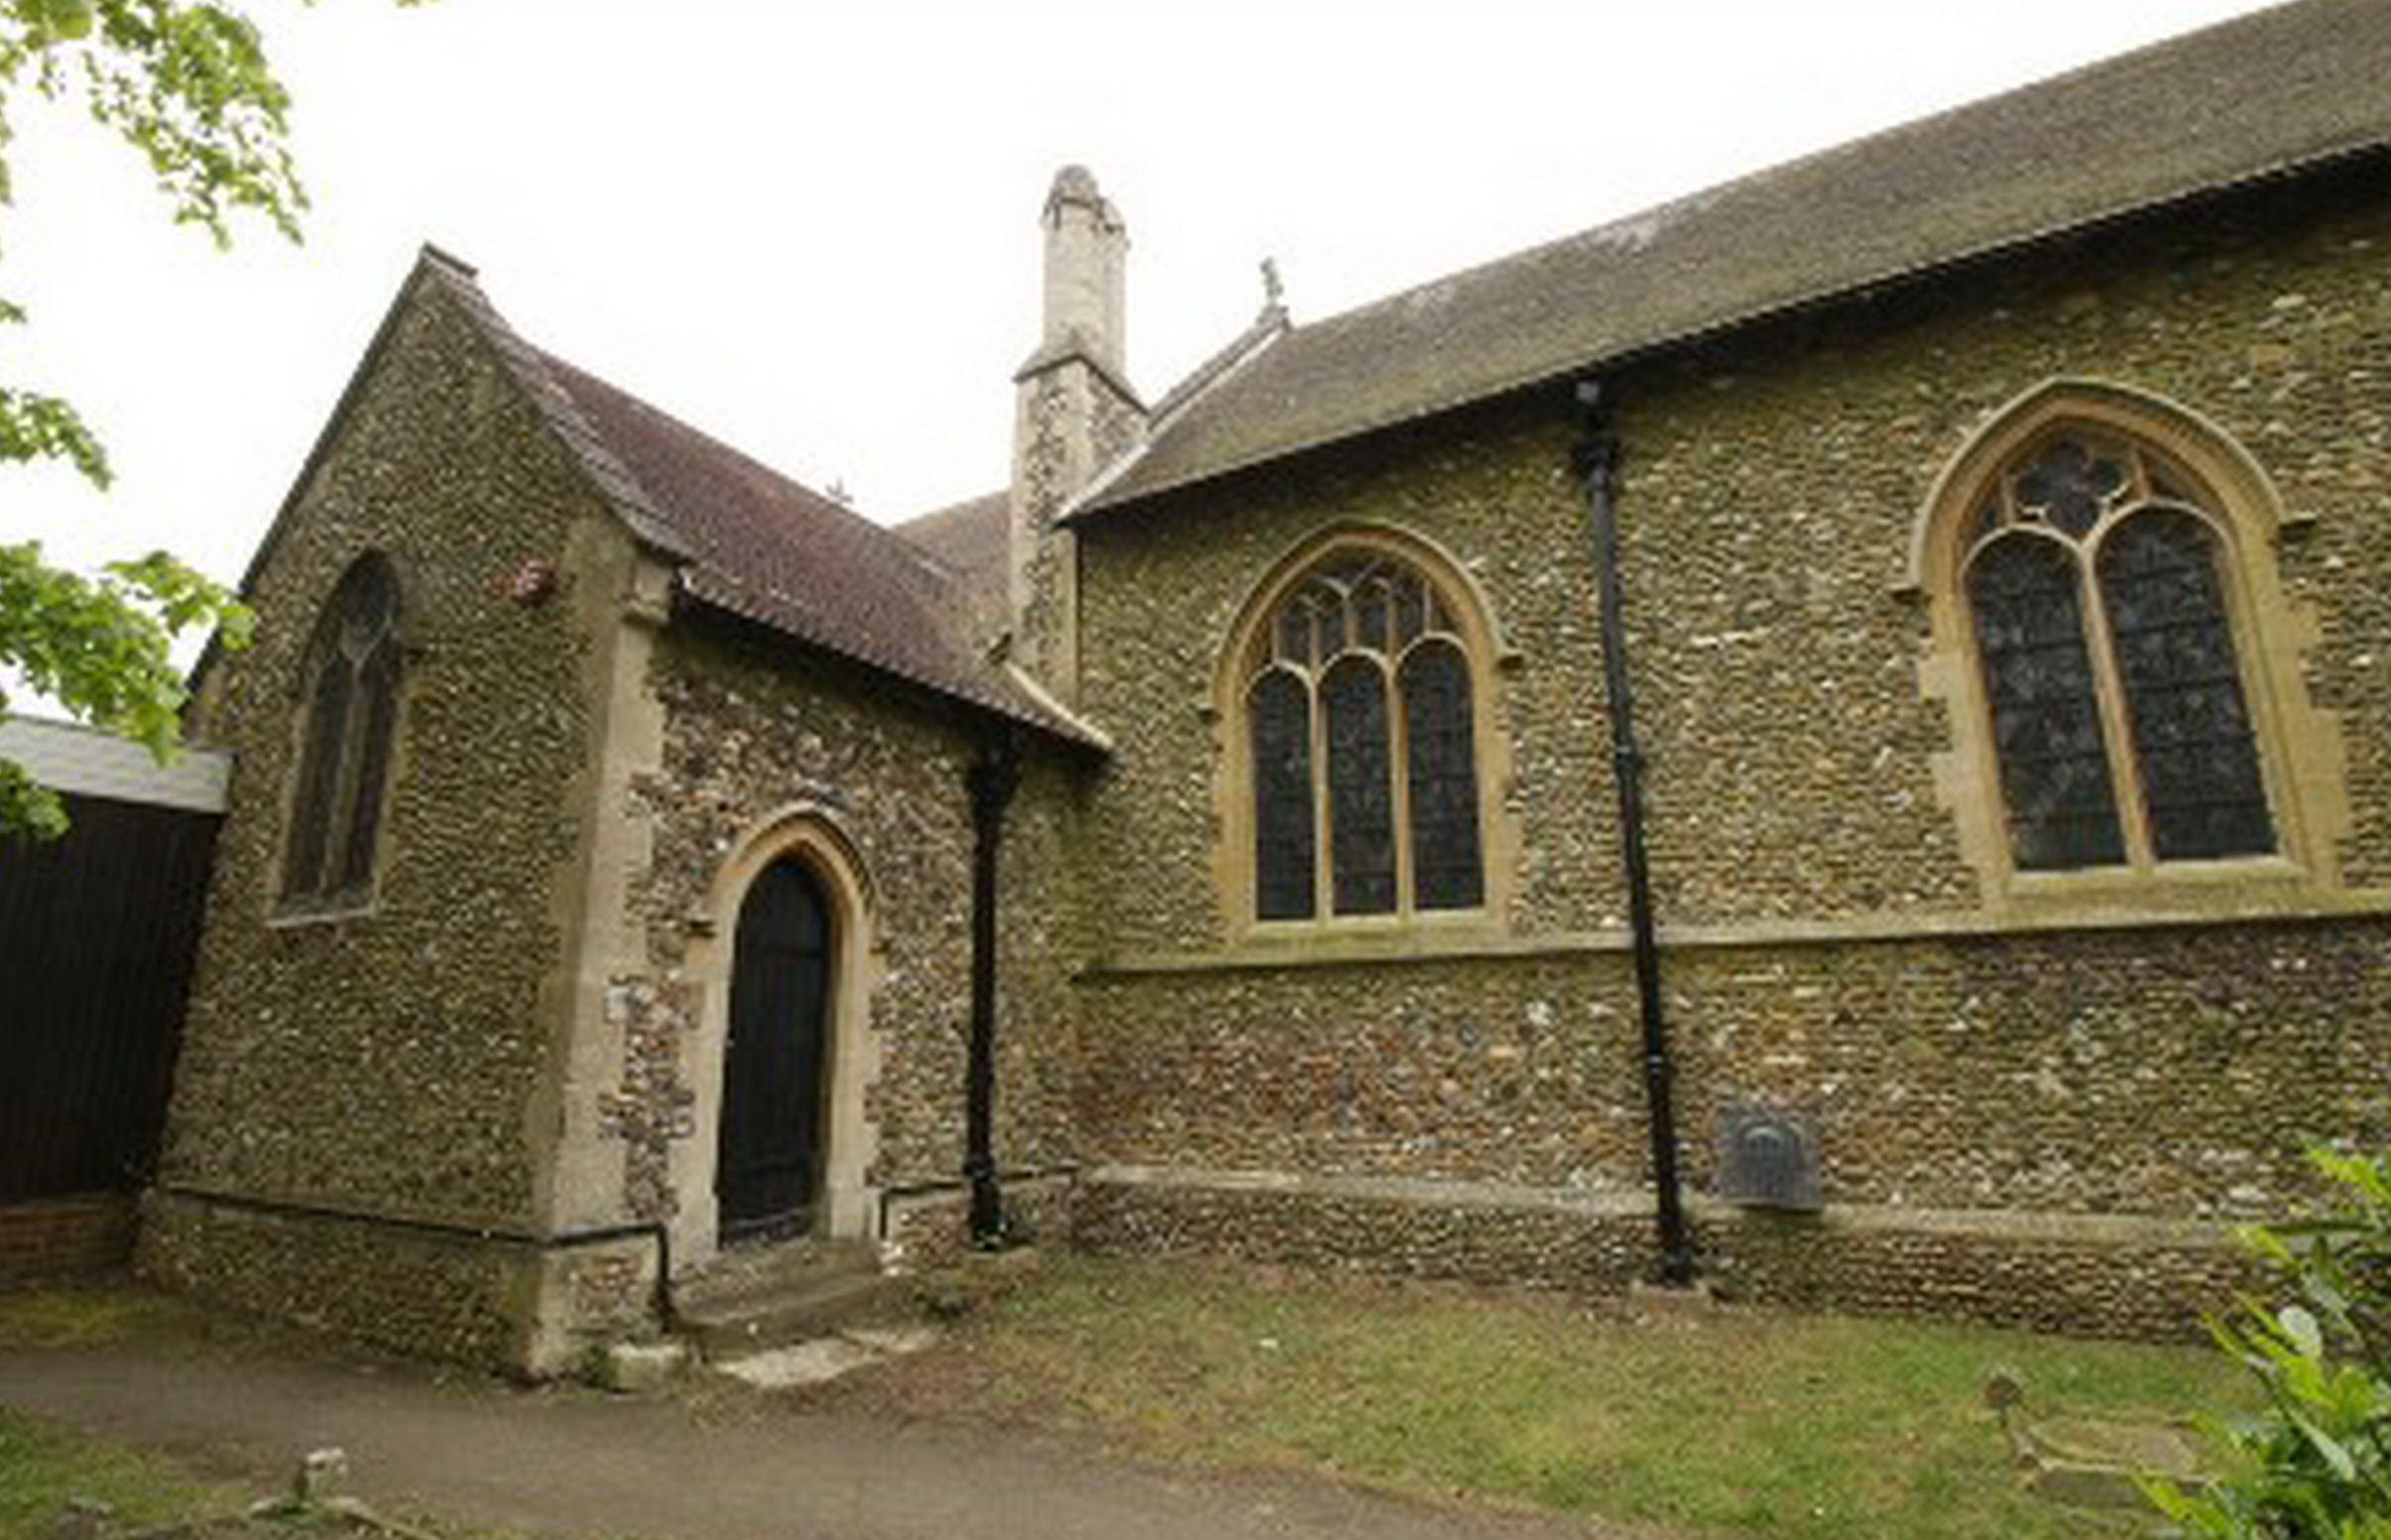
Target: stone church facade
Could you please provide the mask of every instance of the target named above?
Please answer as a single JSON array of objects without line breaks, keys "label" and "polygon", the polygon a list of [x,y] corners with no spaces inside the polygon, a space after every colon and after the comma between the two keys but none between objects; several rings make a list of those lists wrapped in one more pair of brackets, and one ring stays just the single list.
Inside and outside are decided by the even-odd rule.
[{"label": "stone church facade", "polygon": [[2084,1330],[2178,1331],[2236,1270],[2228,1227],[2302,1201],[2306,1142],[2385,1136],[2391,982],[2391,7],[2304,0],[1776,170],[1342,315],[1296,325],[1275,305],[1184,382],[1148,402],[1125,378],[1123,220],[1083,171],[1059,177],[1045,206],[1045,333],[1016,378],[1017,454],[1008,491],[884,530],[519,338],[460,262],[428,251],[395,303],[250,571],[258,643],[202,665],[193,729],[236,763],[167,1146],[143,1241],[147,1267],[180,1286],[449,1357],[552,1370],[591,1341],[641,1332],[731,1248],[828,1239],[913,1261],[1014,1238],[1596,1289],[1688,1270],[1739,1297],[1838,1308],[1921,1309]]}]

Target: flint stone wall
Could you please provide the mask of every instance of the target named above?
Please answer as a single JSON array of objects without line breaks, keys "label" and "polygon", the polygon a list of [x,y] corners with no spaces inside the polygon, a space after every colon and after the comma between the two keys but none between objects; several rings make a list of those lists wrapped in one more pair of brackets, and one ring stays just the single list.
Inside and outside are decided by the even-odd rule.
[{"label": "flint stone wall", "polygon": [[[1829,1204],[1992,1214],[2136,1215],[2206,1223],[2282,1213],[2320,1195],[2298,1152],[2312,1138],[2382,1138],[2380,1065],[2391,1061],[2391,204],[2374,171],[2312,193],[2273,189],[1925,286],[1900,288],[1615,375],[1626,615],[1689,1185],[1712,1190],[1716,1116],[1746,1101],[1792,1107],[1819,1119]],[[1526,1183],[1572,1196],[1644,1190],[1646,1132],[1589,542],[1567,390],[1556,387],[1219,482],[1083,528],[1084,707],[1121,747],[1091,797],[1081,1129],[1090,1165]],[[1920,686],[1926,612],[1901,589],[1915,522],[1938,473],[1993,411],[2055,376],[2113,380],[2200,412],[2259,458],[2297,516],[2277,550],[2286,600],[2317,615],[2307,688],[2345,739],[2351,819],[2335,888],[2291,919],[2138,923],[2088,906],[2021,924],[1986,911],[1933,773],[1952,725]],[[1214,788],[1231,724],[1210,714],[1214,662],[1246,598],[1282,554],[1335,522],[1397,525],[1443,544],[1483,586],[1517,662],[1500,685],[1513,781],[1495,789],[1521,835],[1511,905],[1480,935],[1397,944],[1334,933],[1266,949],[1240,940],[1214,888]],[[1997,1319],[2130,1321],[2134,1247],[2036,1251],[1994,1228],[1973,1243],[1745,1231],[1720,1255],[1749,1294],[1830,1305],[1916,1299]],[[1327,1228],[1300,1244],[1324,1260],[1445,1254],[1285,1197],[1219,1200],[1094,1185],[1081,1219],[1092,1244],[1154,1234],[1236,1249],[1286,1244],[1291,1204]],[[1538,1221],[1496,1246],[1522,1277],[1608,1277],[1586,1241]],[[2151,1274],[2201,1288],[2233,1264],[2172,1244],[2149,1250]]]},{"label": "flint stone wall", "polygon": [[[629,1027],[634,1078],[620,1090],[615,1121],[625,1144],[627,1192],[635,1213],[663,1219],[672,1206],[666,1177],[671,1139],[715,1136],[689,1120],[696,1092],[686,1081],[700,1006],[686,970],[691,916],[703,913],[718,871],[747,831],[791,804],[810,804],[848,840],[869,884],[879,975],[869,1018],[879,1042],[880,1079],[866,1091],[866,1115],[879,1130],[875,1188],[918,1188],[960,1182],[970,992],[972,826],[964,773],[990,729],[986,719],[817,655],[694,617],[675,624],[658,652],[654,684],[666,716],[663,766],[635,788],[654,830],[653,859],[631,897],[648,939],[648,974],[616,981],[636,1004]],[[1006,822],[1000,877],[1001,943],[995,1146],[1007,1167],[1060,1167],[1073,1158],[1068,824],[1072,772],[1033,747]]]},{"label": "flint stone wall", "polygon": [[[560,1026],[539,1008],[543,979],[562,964],[555,887],[579,840],[577,787],[591,761],[585,635],[572,600],[586,547],[612,527],[478,334],[437,290],[404,300],[379,357],[261,557],[251,590],[259,621],[253,646],[214,660],[197,701],[191,736],[235,756],[159,1180],[168,1193],[231,1195],[290,1207],[279,1230],[186,1201],[146,1236],[143,1264],[156,1275],[239,1304],[286,1313],[338,1297],[367,1329],[444,1305],[401,1305],[412,1292],[447,1293],[460,1267],[491,1309],[504,1290],[484,1282],[512,1262],[469,1244],[442,1250],[436,1268],[380,1278],[348,1233],[355,1214],[473,1229],[528,1229],[541,1139],[530,1112]],[[289,915],[278,902],[285,802],[298,745],[302,657],[320,607],[349,563],[369,548],[387,554],[401,581],[406,666],[373,896],[365,908],[335,915]],[[478,1316],[426,1327],[417,1348],[475,1357],[495,1351],[501,1328]],[[533,560],[557,568],[565,590],[540,604],[515,602],[509,578]]]},{"label": "flint stone wall", "polygon": [[[1703,1279],[1723,1300],[1802,1309],[1947,1317],[2055,1332],[2192,1341],[2204,1340],[2203,1315],[2227,1308],[2260,1281],[2247,1257],[2212,1240],[2159,1227],[2107,1237],[2036,1232],[1993,1214],[1828,1217],[1743,1213],[1697,1202],[1690,1226]],[[1407,1192],[1336,1190],[1336,1183],[1151,1182],[1106,1167],[1084,1179],[1074,1201],[1074,1244],[1091,1251],[1133,1256],[1225,1254],[1255,1263],[1588,1293],[1619,1293],[1653,1276],[1654,1222],[1647,1209],[1565,1194],[1439,1192],[1429,1183]]]},{"label": "flint stone wall", "polygon": [[280,1212],[157,1192],[144,1205],[142,1244],[147,1274],[167,1287],[392,1350],[500,1371],[553,1373],[570,1366],[562,1343],[538,1341],[535,1325],[545,1299],[562,1302],[544,1313],[571,1320],[574,1343],[643,1336],[655,1329],[655,1248],[645,1236],[551,1249],[527,1236],[445,1231],[299,1212]]}]

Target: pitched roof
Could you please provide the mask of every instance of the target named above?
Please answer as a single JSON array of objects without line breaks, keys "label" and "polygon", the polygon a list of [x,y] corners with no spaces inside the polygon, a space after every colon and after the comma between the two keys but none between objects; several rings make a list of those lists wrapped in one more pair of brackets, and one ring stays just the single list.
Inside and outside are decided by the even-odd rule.
[{"label": "pitched roof", "polygon": [[1292,330],[1184,409],[1083,503],[1078,518],[1265,461],[1749,322],[1793,306],[2000,251],[2200,193],[2308,168],[2391,144],[2391,0],[2299,0],[1830,150]]},{"label": "pitched roof", "polygon": [[956,583],[968,602],[973,634],[994,638],[1007,624],[1010,574],[1010,494],[1000,490],[921,515],[893,527],[893,532],[925,553]]},{"label": "pitched roof", "polygon": [[971,600],[955,577],[898,535],[579,368],[523,341],[490,304],[468,268],[428,248],[421,267],[462,303],[597,488],[636,535],[678,562],[681,595],[948,697],[1077,743],[1101,746],[1103,739],[983,652],[969,623]]}]

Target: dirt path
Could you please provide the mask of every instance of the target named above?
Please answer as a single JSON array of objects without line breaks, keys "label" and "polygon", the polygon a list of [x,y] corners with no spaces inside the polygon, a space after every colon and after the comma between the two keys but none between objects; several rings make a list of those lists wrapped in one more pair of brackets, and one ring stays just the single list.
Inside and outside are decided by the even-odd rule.
[{"label": "dirt path", "polygon": [[306,1449],[337,1444],[350,1454],[352,1492],[380,1505],[525,1532],[696,1540],[1245,1540],[1250,1537],[1371,1536],[1375,1540],[1526,1540],[1611,1533],[1563,1521],[1405,1501],[1302,1476],[1214,1475],[1135,1465],[1035,1434],[893,1422],[846,1413],[805,1413],[745,1393],[644,1401],[573,1388],[520,1389],[482,1379],[442,1379],[414,1366],[136,1343],[81,1349],[0,1350],[0,1404],[136,1444],[165,1447],[214,1469],[276,1482]]}]

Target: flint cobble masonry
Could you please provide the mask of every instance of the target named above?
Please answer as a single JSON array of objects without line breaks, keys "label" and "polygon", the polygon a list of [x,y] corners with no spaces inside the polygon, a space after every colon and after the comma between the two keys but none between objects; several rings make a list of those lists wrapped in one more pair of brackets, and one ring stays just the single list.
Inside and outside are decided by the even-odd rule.
[{"label": "flint cobble masonry", "polygon": [[[386,1338],[416,1310],[403,1242],[349,1237],[348,1213],[469,1227],[522,1228],[530,1222],[534,1166],[527,1118],[550,1048],[539,991],[561,956],[552,888],[578,837],[568,809],[592,757],[582,632],[568,594],[536,606],[510,600],[510,579],[530,561],[574,570],[575,542],[604,515],[466,318],[436,296],[403,307],[341,434],[313,466],[252,575],[249,602],[269,620],[237,665],[213,668],[194,712],[193,737],[232,749],[236,765],[144,1258],[147,1268],[214,1296],[263,1310],[299,1305],[341,1327]],[[314,612],[350,562],[368,548],[388,553],[401,573],[405,668],[398,745],[371,906],[334,916],[282,913],[277,886],[302,659]],[[395,1332],[468,1357],[505,1359],[505,1333],[482,1319]],[[229,1218],[190,1194],[222,1192],[325,1212],[273,1228]],[[430,1264],[476,1301],[493,1302],[489,1269],[511,1265],[468,1244]]]},{"label": "flint cobble masonry", "polygon": [[[2318,618],[2303,677],[2345,741],[2350,818],[2336,893],[2377,888],[2387,852],[2391,684],[2379,648],[2390,547],[2391,407],[2391,219],[2281,189],[2189,217],[2089,238],[1978,277],[1881,295],[1617,375],[1628,644],[1646,758],[1647,814],[1690,1185],[1714,1188],[1712,1128],[1728,1107],[1773,1104],[1818,1118],[1828,1203],[1981,1215],[1981,1235],[1706,1227],[1712,1266],[1751,1297],[2176,1332],[2238,1271],[2221,1222],[2281,1213],[2318,1195],[2299,1150],[2317,1137],[2380,1135],[2381,1064],[2391,1063],[2390,931],[2377,912],[2254,923],[2126,923],[2090,904],[2017,922],[1986,914],[1933,770],[1954,729],[1920,682],[1926,611],[1904,588],[1913,530],[1939,470],[1991,411],[2056,375],[2107,378],[2191,406],[2257,454],[2298,521],[2277,548],[2286,600]],[[1567,471],[1572,426],[1558,389],[1198,488],[1159,511],[1097,523],[1084,533],[1087,705],[1120,744],[1088,833],[1097,966],[1086,976],[1084,1136],[1090,1161],[1290,1177],[1346,1174],[1523,1183],[1564,1194],[1637,1191],[1645,1181],[1645,1126],[1582,495]],[[1488,595],[1512,662],[1499,685],[1521,848],[1513,899],[1474,957],[1359,961],[1333,936],[1315,957],[1270,965],[1243,956],[1211,877],[1214,779],[1229,753],[1210,712],[1211,666],[1247,594],[1284,550],[1334,524],[1401,526],[1442,543]],[[1349,1223],[1316,1200],[1129,1185],[1089,1193],[1080,1228],[1092,1244],[1192,1245],[1420,1270],[1445,1255],[1461,1270],[1608,1284],[1618,1269],[1549,1219],[1464,1214]],[[2047,1214],[2212,1222],[2197,1240],[2068,1246],[2018,1240],[1999,1216]],[[2104,1278],[2155,1281],[2163,1308]],[[1447,1222],[1479,1241],[1421,1243]],[[1190,1099],[1177,1075],[1234,1091]]]},{"label": "flint cobble masonry", "polygon": [[[872,1029],[881,1040],[880,1074],[864,1108],[879,1129],[878,1188],[955,1182],[963,1161],[960,1110],[969,977],[971,825],[963,778],[985,728],[857,680],[837,667],[720,636],[690,637],[663,655],[655,685],[667,719],[664,768],[638,789],[658,832],[653,859],[632,899],[648,938],[650,974],[634,983],[645,1006],[632,1029],[631,1059],[640,1077],[619,1093],[633,1188],[643,1213],[661,1218],[668,1140],[692,1134],[679,1112],[695,1095],[684,1079],[696,1006],[685,982],[689,917],[703,911],[718,869],[741,832],[792,802],[819,806],[852,841],[871,878],[881,975],[871,1003]],[[1065,983],[1067,889],[1057,881],[1067,785],[1057,767],[1032,764],[1009,815],[1000,904],[1004,915],[997,1143],[1009,1164],[1061,1165],[1071,1158],[1072,1002]]]},{"label": "flint cobble masonry", "polygon": [[[777,858],[814,862],[834,909],[819,1231],[933,1266],[961,1246],[975,836],[966,770],[1002,743],[1022,752],[999,869],[996,1149],[1017,1217],[1049,1243],[1575,1288],[1616,1289],[1655,1269],[1649,1114],[1573,380],[1554,378],[1457,406],[1418,371],[1467,370],[1473,295],[1535,298],[1549,264],[1611,274],[1623,312],[1703,271],[1636,268],[1635,253],[1768,203],[1770,178],[1285,335],[1271,307],[1209,384],[1149,421],[1089,360],[1118,357],[1117,315],[1073,312],[1018,386],[1014,487],[945,515],[946,549],[975,572],[1016,567],[1010,606],[800,487],[515,339],[454,260],[426,253],[244,588],[267,617],[258,648],[207,672],[193,727],[237,763],[145,1266],[195,1290],[426,1352],[550,1371],[593,1343],[656,1329],[658,1286],[701,1274],[724,1238],[708,1219],[741,893]],[[2174,1336],[2243,1274],[2228,1229],[2316,1198],[2304,1143],[2391,1137],[2391,162],[2376,153],[2254,181],[1613,360],[1602,372],[1620,460],[1623,594],[1684,1175],[1704,1275],[1742,1299]],[[2046,405],[2145,436],[2219,502],[2227,612],[2282,844],[2274,859],[2022,877],[2009,871],[1964,615],[1938,556],[1970,477],[2032,440]],[[1243,659],[1226,657],[1262,586],[1341,535],[1395,548],[1467,591],[1484,806],[1485,911],[1258,926],[1249,920]],[[294,913],[276,886],[311,620],[350,562],[374,548],[401,576],[407,667],[373,898],[341,913]],[[1752,1109],[1790,1112],[1815,1129],[1822,1214],[1765,1214],[1723,1203],[1719,1130]],[[1281,386],[1431,405],[1428,414],[1234,470],[1240,419],[1361,421],[1262,397]],[[1099,241],[1049,245],[1048,295],[1112,294],[1127,233],[1109,207]],[[1305,371],[1358,337],[1384,341],[1390,367],[1367,382]],[[1796,168],[1901,164],[1900,134]],[[2261,42],[2327,13],[2295,6],[2238,24]],[[1910,129],[1950,163],[1954,116]],[[2015,102],[1968,120],[2016,139]],[[1009,606],[1009,638],[963,634]]]}]

